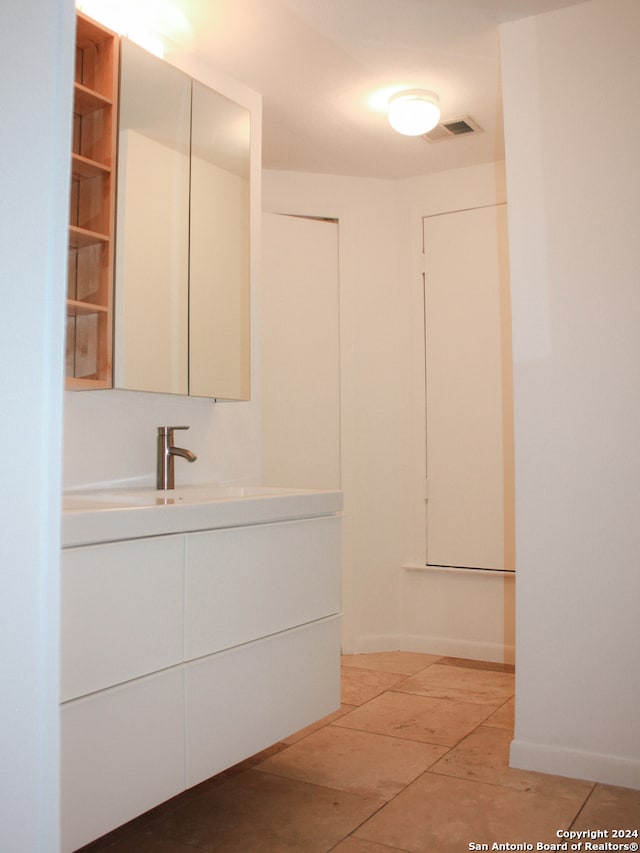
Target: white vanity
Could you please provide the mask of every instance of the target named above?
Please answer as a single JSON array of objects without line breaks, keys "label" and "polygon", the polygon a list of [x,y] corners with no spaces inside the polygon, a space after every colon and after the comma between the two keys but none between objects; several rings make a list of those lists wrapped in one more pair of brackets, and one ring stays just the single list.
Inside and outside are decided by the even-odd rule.
[{"label": "white vanity", "polygon": [[[340,549],[341,493],[253,487],[194,486],[165,492],[149,489],[67,493],[64,498],[61,603],[61,696],[62,850],[67,853],[331,712],[339,706]],[[231,400],[250,399],[250,308],[260,212],[260,96],[225,80],[219,92],[78,14],[72,198],[70,288],[67,312],[69,388],[111,388],[111,332],[114,328],[114,386],[123,390]]]},{"label": "white vanity", "polygon": [[79,847],[159,803],[238,762],[339,707],[340,549],[341,493],[265,488],[192,486],[165,493],[152,490],[69,493],[64,500],[61,621],[62,844],[64,853]]}]

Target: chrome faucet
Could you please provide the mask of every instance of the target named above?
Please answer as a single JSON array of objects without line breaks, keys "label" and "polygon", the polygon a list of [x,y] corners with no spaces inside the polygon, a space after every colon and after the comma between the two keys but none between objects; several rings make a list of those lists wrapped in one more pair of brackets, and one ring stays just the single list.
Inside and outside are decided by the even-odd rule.
[{"label": "chrome faucet", "polygon": [[169,490],[174,489],[174,456],[180,456],[193,463],[198,457],[189,450],[174,446],[174,430],[188,430],[189,426],[167,426],[158,428],[157,447],[157,490]]}]

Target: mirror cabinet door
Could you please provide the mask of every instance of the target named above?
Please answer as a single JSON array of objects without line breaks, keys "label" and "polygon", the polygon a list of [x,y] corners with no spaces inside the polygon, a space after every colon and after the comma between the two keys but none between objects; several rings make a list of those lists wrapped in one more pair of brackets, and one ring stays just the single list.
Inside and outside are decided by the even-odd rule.
[{"label": "mirror cabinet door", "polygon": [[132,390],[187,394],[189,164],[191,82],[189,77],[126,39],[122,39],[117,210],[114,362],[116,387]]},{"label": "mirror cabinet door", "polygon": [[249,399],[249,111],[203,85],[129,41],[122,38],[116,259],[114,371],[115,388],[231,399]]},{"label": "mirror cabinet door", "polygon": [[250,114],[247,109],[194,80],[192,94],[191,224],[190,243],[190,359],[189,380],[190,394],[227,399],[249,399],[249,193]]}]

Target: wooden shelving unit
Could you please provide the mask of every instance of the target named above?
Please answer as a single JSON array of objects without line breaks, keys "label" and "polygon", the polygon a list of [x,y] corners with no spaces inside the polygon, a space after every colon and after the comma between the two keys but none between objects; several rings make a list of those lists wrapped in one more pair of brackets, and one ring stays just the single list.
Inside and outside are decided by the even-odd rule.
[{"label": "wooden shelving unit", "polygon": [[76,17],[76,49],[70,213],[67,306],[66,387],[74,389],[110,388],[112,384],[112,319],[117,127],[118,59],[119,40],[116,34],[79,12]]}]

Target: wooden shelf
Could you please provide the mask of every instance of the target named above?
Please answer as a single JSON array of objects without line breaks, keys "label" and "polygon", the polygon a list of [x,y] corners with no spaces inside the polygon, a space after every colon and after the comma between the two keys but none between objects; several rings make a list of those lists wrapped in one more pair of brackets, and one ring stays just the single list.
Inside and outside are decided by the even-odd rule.
[{"label": "wooden shelf", "polygon": [[110,239],[109,235],[104,234],[75,226],[71,225],[70,229],[69,244],[71,249],[79,249],[98,244],[109,243]]},{"label": "wooden shelf", "polygon": [[112,100],[80,84],[74,83],[74,113],[81,115],[85,115],[92,112],[113,106]]},{"label": "wooden shelf", "polygon": [[66,388],[79,390],[111,387],[113,260],[115,209],[117,104],[119,40],[116,34],[78,12],[76,16],[76,53],[74,91],[69,240],[68,294],[67,305]]},{"label": "wooden shelf", "polygon": [[67,377],[66,386],[68,390],[105,390],[111,388],[112,386],[110,381],[95,379],[88,379],[73,377]]},{"label": "wooden shelf", "polygon": [[108,314],[110,309],[106,306],[82,301],[67,299],[67,316],[70,317],[84,316],[103,313]]},{"label": "wooden shelf", "polygon": [[87,113],[92,113],[98,110],[102,110],[106,107],[113,107],[113,102],[109,99],[77,83],[74,86],[73,111],[79,115],[87,115]]},{"label": "wooden shelf", "polygon": [[109,32],[104,27],[81,12],[77,12],[76,49],[80,51],[85,51],[89,49],[97,49],[105,40],[105,32]]},{"label": "wooden shelf", "polygon": [[106,177],[111,175],[112,170],[109,166],[75,153],[72,153],[72,180],[81,180],[94,177]]}]

